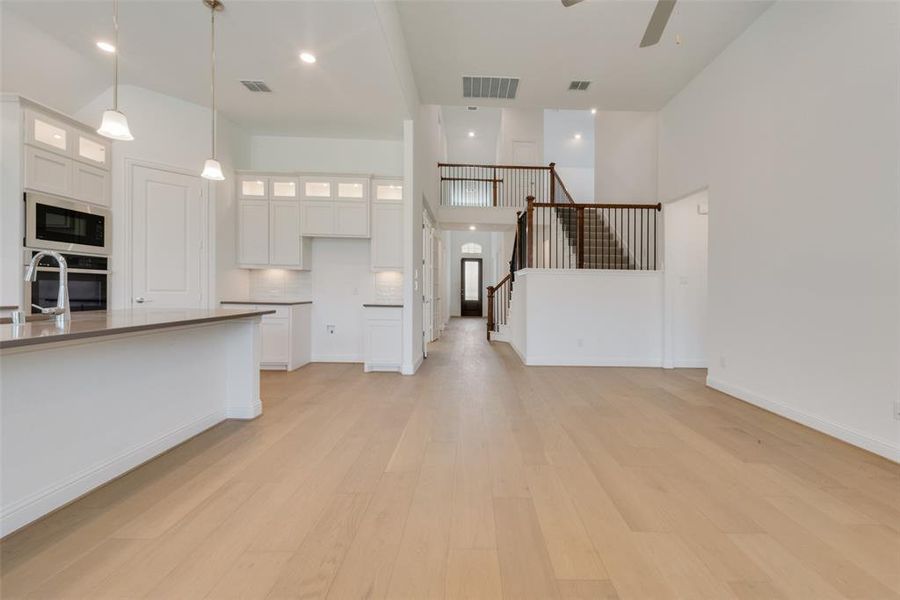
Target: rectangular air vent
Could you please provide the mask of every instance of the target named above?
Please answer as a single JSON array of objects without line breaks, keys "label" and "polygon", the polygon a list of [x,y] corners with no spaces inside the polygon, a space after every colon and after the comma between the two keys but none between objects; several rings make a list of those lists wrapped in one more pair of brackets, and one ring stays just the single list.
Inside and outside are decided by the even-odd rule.
[{"label": "rectangular air vent", "polygon": [[246,88],[252,92],[271,92],[271,90],[264,81],[251,80],[239,80]]},{"label": "rectangular air vent", "polygon": [[577,80],[571,82],[568,89],[571,91],[583,91],[587,90],[591,82],[589,81],[583,81]]},{"label": "rectangular air vent", "polygon": [[463,76],[463,96],[466,98],[491,98],[514,99],[516,95],[517,88],[519,83],[519,78],[509,77],[497,77]]}]

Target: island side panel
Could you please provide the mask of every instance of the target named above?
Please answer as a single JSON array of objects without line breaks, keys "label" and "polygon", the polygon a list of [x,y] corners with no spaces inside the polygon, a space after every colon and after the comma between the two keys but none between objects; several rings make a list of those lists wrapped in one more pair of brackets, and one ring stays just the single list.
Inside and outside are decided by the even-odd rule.
[{"label": "island side panel", "polygon": [[249,419],[259,414],[259,316],[246,319],[4,350],[0,361],[0,534],[5,535],[65,504],[231,416]]}]

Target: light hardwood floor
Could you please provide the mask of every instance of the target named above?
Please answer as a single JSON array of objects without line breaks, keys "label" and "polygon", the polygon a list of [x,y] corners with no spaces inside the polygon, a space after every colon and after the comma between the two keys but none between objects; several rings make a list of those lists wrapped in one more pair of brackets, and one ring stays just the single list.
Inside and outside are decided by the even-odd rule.
[{"label": "light hardwood floor", "polygon": [[883,599],[900,597],[900,467],[705,387],[703,370],[524,368],[507,345],[483,341],[483,321],[455,319],[416,377],[363,373],[360,365],[314,364],[292,373],[263,374],[264,416],[253,422],[224,423],[1,542],[4,598],[587,598],[836,598]]}]

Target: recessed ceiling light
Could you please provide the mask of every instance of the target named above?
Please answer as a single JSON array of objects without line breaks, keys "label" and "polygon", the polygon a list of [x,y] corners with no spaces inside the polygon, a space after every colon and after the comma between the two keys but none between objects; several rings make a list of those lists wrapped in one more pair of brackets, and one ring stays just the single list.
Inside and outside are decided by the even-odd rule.
[{"label": "recessed ceiling light", "polygon": [[475,137],[475,132],[473,131],[469,131],[468,133],[468,137]]},{"label": "recessed ceiling light", "polygon": [[470,225],[469,228],[469,230],[474,231],[476,230],[476,226],[474,225]]},{"label": "recessed ceiling light", "polygon": [[596,108],[592,108],[590,112],[591,112],[592,115],[595,115],[597,113],[597,109]]},{"label": "recessed ceiling light", "polygon": [[575,132],[574,137],[576,140],[580,140],[582,136],[581,133],[576,133]]},{"label": "recessed ceiling light", "polygon": [[304,63],[312,64],[316,62],[316,57],[311,53],[305,51],[301,52],[299,56],[301,61],[306,62]]},{"label": "recessed ceiling light", "polygon": [[109,53],[115,53],[116,47],[112,44],[108,42],[100,40],[96,42],[96,46],[103,51]]}]

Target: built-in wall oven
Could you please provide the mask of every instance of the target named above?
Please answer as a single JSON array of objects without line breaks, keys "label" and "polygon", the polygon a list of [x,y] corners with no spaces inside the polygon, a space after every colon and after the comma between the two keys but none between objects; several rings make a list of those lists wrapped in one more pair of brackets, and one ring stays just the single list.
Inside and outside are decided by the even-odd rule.
[{"label": "built-in wall oven", "polygon": [[25,247],[92,254],[109,255],[111,251],[111,213],[107,209],[76,201],[30,192],[26,192],[25,197],[26,210],[25,217]]},{"label": "built-in wall oven", "polygon": [[[68,268],[68,290],[71,311],[107,310],[108,286],[108,257],[66,253],[62,253]],[[45,256],[39,261],[35,282],[26,282],[24,305],[26,309],[35,305],[46,307],[54,306],[57,300],[59,281],[59,266],[53,258]],[[29,264],[33,256],[41,250],[29,248],[24,253],[24,264]],[[31,312],[38,313],[38,309],[32,307]]]}]

